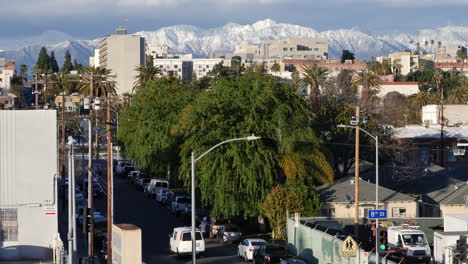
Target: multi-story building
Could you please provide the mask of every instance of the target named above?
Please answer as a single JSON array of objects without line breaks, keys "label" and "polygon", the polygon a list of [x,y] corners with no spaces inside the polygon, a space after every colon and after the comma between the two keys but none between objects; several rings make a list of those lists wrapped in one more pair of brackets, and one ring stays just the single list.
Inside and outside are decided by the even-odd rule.
[{"label": "multi-story building", "polygon": [[440,69],[443,71],[449,71],[454,70],[454,69],[467,76],[468,76],[468,61],[466,62],[437,62],[435,63],[435,67],[436,69]]},{"label": "multi-story building", "polygon": [[277,40],[262,40],[259,47],[244,42],[236,47],[234,54],[238,54],[248,58],[252,56],[258,59],[313,59],[320,60],[328,58],[328,40],[324,38],[289,38],[291,39]]},{"label": "multi-story building", "polygon": [[55,105],[59,107],[59,109],[61,109],[63,100],[64,98],[65,104],[65,111],[68,112],[75,112],[79,111],[81,103],[81,95],[77,93],[73,93],[70,95],[62,93],[55,97]]},{"label": "multi-story building", "polygon": [[206,76],[214,67],[216,65],[221,63],[224,66],[230,67],[231,65],[231,60],[229,59],[217,58],[202,58],[198,59],[194,59],[192,60],[193,64],[193,71],[198,79]]},{"label": "multi-story building", "polygon": [[154,60],[159,59],[167,58],[176,59],[178,58],[183,59],[192,59],[192,54],[187,54],[179,53],[175,50],[171,48],[166,45],[151,45],[146,47],[146,51],[145,51],[147,56],[152,56]]},{"label": "multi-story building", "polygon": [[171,59],[169,58],[164,58],[162,59],[155,59],[153,62],[154,66],[160,69],[161,75],[173,77],[177,78],[181,78],[183,80],[187,81],[191,80],[193,71],[193,62],[190,60],[186,60],[178,58]]},{"label": "multi-story building", "polygon": [[458,51],[461,50],[466,54],[468,49],[468,43],[467,45],[463,45],[445,46],[441,46],[437,51],[435,55],[436,55],[436,62],[447,63],[449,63],[460,62],[460,61],[457,55]]},{"label": "multi-story building", "polygon": [[291,71],[296,68],[301,73],[306,67],[310,66],[315,65],[319,67],[327,69],[328,72],[333,75],[337,74],[343,70],[349,70],[355,72],[359,72],[367,69],[367,65],[365,61],[358,60],[352,61],[347,61],[343,63],[339,60],[296,60],[286,59],[281,61],[285,66],[286,70]]},{"label": "multi-story building", "polygon": [[110,70],[112,75],[116,75],[116,88],[118,94],[121,94],[131,92],[135,82],[135,79],[138,74],[136,70],[137,67],[145,63],[145,40],[140,36],[127,34],[127,31],[123,29],[117,29],[115,35],[108,36],[102,39],[99,44],[99,58],[98,62],[100,67],[106,68]]},{"label": "multi-story building", "polygon": [[16,71],[15,70],[15,62],[11,60],[8,60],[8,61],[4,58],[0,58],[0,89],[4,89],[8,91],[10,88],[11,80],[15,75]]}]

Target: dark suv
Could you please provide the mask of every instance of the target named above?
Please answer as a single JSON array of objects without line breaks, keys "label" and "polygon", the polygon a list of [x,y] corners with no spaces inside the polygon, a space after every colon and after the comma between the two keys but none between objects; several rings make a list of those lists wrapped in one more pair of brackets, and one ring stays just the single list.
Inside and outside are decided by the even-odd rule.
[{"label": "dark suv", "polygon": [[253,262],[254,264],[273,263],[280,263],[282,259],[283,260],[292,258],[287,249],[286,246],[282,245],[274,244],[268,244],[268,245],[261,246],[261,247],[254,251]]}]

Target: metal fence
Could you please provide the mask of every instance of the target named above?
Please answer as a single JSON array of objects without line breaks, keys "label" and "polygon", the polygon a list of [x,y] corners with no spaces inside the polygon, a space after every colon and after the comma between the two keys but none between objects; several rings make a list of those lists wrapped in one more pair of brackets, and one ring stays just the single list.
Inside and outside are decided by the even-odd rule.
[{"label": "metal fence", "polygon": [[[289,250],[294,254],[306,260],[310,264],[332,264],[336,263],[345,264],[375,264],[375,254],[371,252],[368,252],[359,246],[356,257],[343,257],[341,254],[341,246],[345,237],[338,233],[331,234],[321,229],[307,226],[303,220],[297,227],[294,219],[287,219],[287,237]],[[381,258],[379,262],[381,264],[396,264],[395,262]]]}]

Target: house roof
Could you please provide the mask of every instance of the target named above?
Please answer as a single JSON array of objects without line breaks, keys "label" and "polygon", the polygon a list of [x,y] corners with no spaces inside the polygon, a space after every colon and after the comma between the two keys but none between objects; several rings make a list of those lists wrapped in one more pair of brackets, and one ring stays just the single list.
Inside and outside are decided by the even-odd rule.
[{"label": "house roof", "polygon": [[[440,125],[436,125],[427,127],[420,125],[409,125],[409,126],[398,128],[394,128],[394,137],[402,139],[409,138],[440,138]],[[444,129],[444,137],[449,138],[468,139],[468,126],[452,127],[447,127],[447,125]]]},{"label": "house roof", "polygon": [[430,198],[435,202],[440,204],[451,205],[468,205],[468,200],[465,200],[465,196],[468,197],[468,182],[459,182],[457,183],[451,184],[445,188],[432,192],[426,195]]},{"label": "house roof", "polygon": [[[317,189],[320,195],[322,202],[336,202],[341,203],[348,202],[347,196],[353,200],[354,200],[354,191],[355,187],[354,180],[354,176],[351,176],[338,180],[334,183],[330,185],[326,186],[322,186]],[[379,201],[384,202],[409,201],[414,201],[417,199],[410,196],[381,186],[380,185],[378,189],[379,193]],[[359,183],[360,191],[360,202],[375,202],[375,184],[360,179]]]}]

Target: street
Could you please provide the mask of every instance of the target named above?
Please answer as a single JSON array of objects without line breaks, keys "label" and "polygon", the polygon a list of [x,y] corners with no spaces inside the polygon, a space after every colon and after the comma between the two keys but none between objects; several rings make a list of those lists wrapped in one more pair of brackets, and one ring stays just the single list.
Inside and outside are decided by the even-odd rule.
[{"label": "street", "polygon": [[[183,226],[181,219],[172,214],[165,208],[161,206],[153,199],[146,197],[142,191],[137,189],[135,185],[128,184],[125,178],[114,176],[114,205],[115,223],[123,223],[136,225],[141,228],[142,233],[143,260],[146,264],[169,263],[191,263],[191,256],[185,257],[179,257],[169,254],[169,241],[168,234],[171,233],[173,228]],[[206,241],[206,252],[204,257],[198,258],[197,263],[242,263],[241,259],[237,255],[237,246],[229,245],[222,246],[208,238]],[[106,215],[106,199],[104,195],[103,197],[95,200],[96,210]],[[101,160],[96,162],[104,168],[106,162]],[[102,181],[106,177],[105,170],[103,171]]]}]

